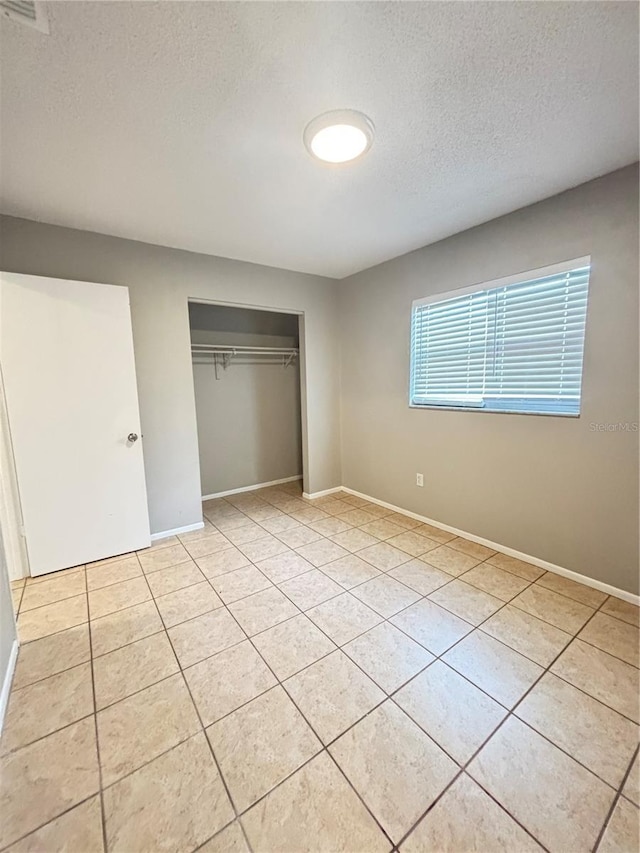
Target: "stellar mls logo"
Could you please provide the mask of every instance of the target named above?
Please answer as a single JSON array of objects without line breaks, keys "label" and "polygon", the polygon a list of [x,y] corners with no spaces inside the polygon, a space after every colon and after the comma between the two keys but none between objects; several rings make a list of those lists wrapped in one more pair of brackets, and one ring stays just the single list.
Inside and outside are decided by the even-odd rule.
[{"label": "stellar mls logo", "polygon": [[638,422],[620,422],[604,423],[590,422],[589,427],[590,431],[599,432],[638,432],[639,426]]}]

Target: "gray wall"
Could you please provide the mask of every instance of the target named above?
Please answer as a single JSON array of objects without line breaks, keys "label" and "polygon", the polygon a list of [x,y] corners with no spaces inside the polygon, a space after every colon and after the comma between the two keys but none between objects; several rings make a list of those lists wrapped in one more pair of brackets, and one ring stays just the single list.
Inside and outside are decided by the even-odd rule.
[{"label": "gray wall", "polygon": [[152,533],[196,523],[201,517],[197,430],[190,348],[188,299],[215,301],[303,313],[304,336],[300,370],[303,389],[303,455],[306,491],[313,492],[341,485],[339,434],[339,350],[337,340],[337,283],[322,278],[64,228],[4,216],[0,218],[0,268],[6,271],[129,286],[151,526]]},{"label": "gray wall", "polygon": [[[594,432],[591,423],[638,422],[638,170],[631,167],[339,282],[1,216],[0,268],[10,271],[128,285],[130,289],[152,530],[156,532],[192,523],[200,519],[197,434],[187,304],[188,298],[303,312],[306,348],[301,357],[303,456],[307,491],[323,490],[341,484],[630,591],[638,591],[638,432]],[[592,255],[591,291],[587,325],[582,416],[576,419],[468,412],[422,411],[408,408],[409,326],[412,299],[586,255]],[[415,487],[415,472],[425,474],[425,488]],[[340,470],[340,424],[344,470]]]},{"label": "gray wall", "polygon": [[291,314],[194,302],[190,302],[188,307],[190,327],[194,330],[216,332],[219,336],[227,333],[236,337],[246,335],[263,335],[294,339],[297,345],[299,331],[298,326],[298,317]]},{"label": "gray wall", "polygon": [[[632,592],[638,592],[638,432],[593,432],[592,423],[638,423],[638,169],[633,166],[341,281],[340,310],[342,325],[342,437],[343,483],[348,487]],[[589,254],[592,258],[583,383],[582,413],[579,419],[471,412],[418,410],[408,408],[409,339],[411,300]],[[415,487],[416,472],[424,473],[424,488]]]},{"label": "gray wall", "polygon": [[[193,366],[202,494],[206,495],[296,476],[302,473],[301,421],[299,364],[297,360],[284,369],[281,359],[240,357],[231,361],[226,370],[219,367],[217,381],[213,362],[197,356]],[[281,347],[298,347],[298,317],[290,315],[190,303],[189,309],[192,341],[198,343],[234,344],[238,346]]]}]

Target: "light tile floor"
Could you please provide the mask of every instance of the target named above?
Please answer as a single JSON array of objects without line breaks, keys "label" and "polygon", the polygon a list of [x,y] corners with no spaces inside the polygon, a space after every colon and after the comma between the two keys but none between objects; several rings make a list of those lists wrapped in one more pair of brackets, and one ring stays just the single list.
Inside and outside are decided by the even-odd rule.
[{"label": "light tile floor", "polygon": [[297,482],[204,504],[205,529],[160,542],[144,551],[12,585],[22,644],[1,744],[0,849],[73,853],[157,851],[374,853],[378,851],[510,851],[637,851],[640,799],[638,609],[627,603],[345,493],[310,502],[302,499]]}]

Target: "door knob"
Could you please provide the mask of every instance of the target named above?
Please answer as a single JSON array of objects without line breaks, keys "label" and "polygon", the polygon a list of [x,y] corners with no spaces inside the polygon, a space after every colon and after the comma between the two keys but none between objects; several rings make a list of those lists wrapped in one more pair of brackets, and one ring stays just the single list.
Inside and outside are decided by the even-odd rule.
[{"label": "door knob", "polygon": [[138,436],[137,434],[132,432],[127,436],[127,440],[132,443],[138,440]]}]

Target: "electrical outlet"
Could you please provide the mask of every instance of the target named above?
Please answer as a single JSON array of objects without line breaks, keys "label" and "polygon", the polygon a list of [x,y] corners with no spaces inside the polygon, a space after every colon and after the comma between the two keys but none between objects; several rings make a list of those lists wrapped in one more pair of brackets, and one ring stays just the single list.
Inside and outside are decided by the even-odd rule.
[{"label": "electrical outlet", "polygon": [[417,472],[416,477],[416,484],[419,488],[424,486],[424,479],[423,474]]}]

